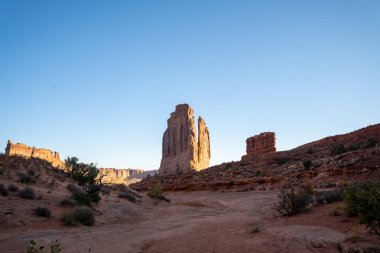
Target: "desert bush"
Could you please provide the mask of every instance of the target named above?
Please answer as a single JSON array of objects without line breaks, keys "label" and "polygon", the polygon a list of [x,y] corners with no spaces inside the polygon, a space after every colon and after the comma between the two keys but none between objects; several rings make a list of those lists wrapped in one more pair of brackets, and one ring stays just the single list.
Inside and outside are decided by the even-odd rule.
[{"label": "desert bush", "polygon": [[0,184],[0,195],[3,196],[8,196],[8,191],[4,185],[2,184]]},{"label": "desert bush", "polygon": [[73,198],[79,203],[90,206],[92,201],[96,203],[100,201],[101,197],[100,198],[101,182],[101,178],[102,177],[98,178],[99,171],[93,163],[87,164],[83,163],[79,163],[79,160],[75,157],[68,157],[65,161],[65,168],[70,177],[77,181],[79,186],[80,186],[84,193],[84,195],[75,193]]},{"label": "desert bush", "polygon": [[101,186],[100,190],[102,194],[109,195],[110,195],[111,191],[111,187],[107,186]]},{"label": "desert bush", "polygon": [[123,198],[129,200],[129,201],[134,203],[138,201],[138,198],[133,192],[129,191],[121,191],[118,193],[118,197],[121,198]]},{"label": "desert bush", "polygon": [[28,169],[27,172],[28,175],[32,176],[32,177],[36,175],[36,172],[34,170],[30,169]]},{"label": "desert bush", "polygon": [[363,250],[351,248],[349,248],[347,252],[350,253],[380,253],[380,248],[376,247],[371,247],[367,248]]},{"label": "desert bush", "polygon": [[77,203],[74,199],[70,198],[67,198],[63,199],[60,203],[61,206],[68,206],[72,207],[77,205]]},{"label": "desert bush", "polygon": [[152,188],[151,192],[148,193],[148,196],[152,198],[152,199],[161,200],[165,201],[170,202],[170,199],[166,198],[163,194],[163,189],[161,185],[159,184],[158,184]]},{"label": "desert bush", "polygon": [[67,188],[71,193],[80,193],[78,194],[83,193],[84,195],[84,192],[81,187],[78,186],[74,184],[69,184],[68,183]]},{"label": "desert bush", "polygon": [[23,184],[34,183],[35,181],[35,180],[34,176],[30,175],[31,174],[20,173],[18,174],[19,178],[19,181]]},{"label": "desert bush", "polygon": [[380,178],[375,182],[367,182],[357,183],[353,184],[346,189],[344,193],[344,200],[346,204],[346,210],[349,216],[359,216],[360,222],[365,224],[370,231],[380,236]]},{"label": "desert bush", "polygon": [[365,147],[366,148],[372,148],[376,146],[377,144],[377,140],[373,139],[374,138],[369,138]]},{"label": "desert bush", "polygon": [[[44,246],[40,246],[38,247],[36,242],[33,240],[31,240],[28,245],[27,249],[27,253],[44,253]],[[61,252],[60,244],[59,243],[57,239],[55,242],[51,243],[49,247],[50,249],[50,253],[57,253]]]},{"label": "desert bush", "polygon": [[351,145],[348,147],[348,151],[352,151],[350,152],[357,151],[359,148],[359,146],[355,145]]},{"label": "desert bush", "polygon": [[341,144],[337,146],[334,146],[331,150],[331,155],[337,155],[342,154],[347,152],[347,149],[343,146],[345,145]]},{"label": "desert bush", "polygon": [[306,170],[309,170],[310,169],[312,165],[312,161],[310,160],[305,160],[304,162],[303,160],[303,165]]},{"label": "desert bush", "polygon": [[71,213],[69,214],[63,214],[60,220],[65,226],[73,226],[77,225],[76,221],[73,214]]},{"label": "desert bush", "polygon": [[94,225],[95,221],[94,213],[93,212],[90,207],[86,206],[78,206],[80,207],[76,207],[72,213],[65,214],[61,217],[61,221],[64,225],[69,226],[74,226],[78,224],[79,223],[86,226],[90,226]]},{"label": "desert bush", "polygon": [[310,182],[306,183],[303,187],[303,190],[309,194],[310,195],[312,195],[314,190],[313,184]]},{"label": "desert bush", "polygon": [[343,207],[339,206],[337,207],[332,211],[330,215],[333,216],[340,216],[345,215],[345,212]]},{"label": "desert bush", "polygon": [[288,160],[284,158],[280,158],[276,160],[277,165],[283,165],[287,163],[288,161]]},{"label": "desert bush", "polygon": [[18,187],[16,186],[17,185],[11,184],[8,186],[8,190],[12,192],[17,192],[18,191]]},{"label": "desert bush", "polygon": [[94,225],[95,221],[94,215],[92,210],[87,206],[80,206],[74,209],[74,217],[76,221],[86,226],[90,226]]},{"label": "desert bush", "polygon": [[315,199],[318,204],[332,203],[342,201],[343,199],[343,192],[344,192],[343,188],[338,188],[340,189],[329,190],[316,192],[315,195]]},{"label": "desert bush", "polygon": [[36,207],[38,208],[34,209],[35,214],[40,217],[43,217],[50,218],[51,214],[51,212],[48,208],[44,207]]},{"label": "desert bush", "polygon": [[34,199],[35,197],[35,193],[33,188],[29,187],[25,187],[24,189],[19,192],[20,196],[25,199]]},{"label": "desert bush", "polygon": [[279,201],[277,205],[275,206],[275,210],[284,216],[292,216],[302,212],[306,210],[312,199],[312,195],[307,192],[308,191],[303,190],[296,192],[292,186],[288,186],[284,188],[283,188],[278,196],[279,197]]}]

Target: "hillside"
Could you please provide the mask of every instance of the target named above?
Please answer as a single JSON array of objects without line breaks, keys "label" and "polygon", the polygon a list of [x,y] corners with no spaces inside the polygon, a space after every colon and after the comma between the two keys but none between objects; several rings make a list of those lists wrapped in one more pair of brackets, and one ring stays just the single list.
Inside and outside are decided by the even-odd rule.
[{"label": "hillside", "polygon": [[177,174],[156,176],[147,178],[131,186],[135,190],[147,190],[158,184],[162,185],[165,190],[197,190],[227,188],[239,187],[245,189],[253,189],[258,187],[262,189],[272,189],[288,182],[296,186],[310,181],[317,187],[321,187],[337,185],[340,180],[351,181],[376,178],[379,174],[380,158],[380,123],[350,133],[327,137],[320,140],[308,143],[288,151],[274,152],[257,156],[249,161],[241,161],[226,163],[208,168],[199,172],[189,172]]}]

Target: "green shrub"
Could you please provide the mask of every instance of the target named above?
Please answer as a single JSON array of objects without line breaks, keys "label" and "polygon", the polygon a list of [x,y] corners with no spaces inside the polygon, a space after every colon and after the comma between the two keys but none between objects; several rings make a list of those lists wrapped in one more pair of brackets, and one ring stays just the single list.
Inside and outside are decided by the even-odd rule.
[{"label": "green shrub", "polygon": [[60,218],[62,219],[60,219],[62,223],[66,226],[73,226],[77,225],[76,221],[73,214],[71,213],[69,214],[65,214]]},{"label": "green shrub", "polygon": [[343,146],[345,145],[341,144],[337,146],[334,146],[331,150],[331,155],[337,155],[342,154],[347,152],[347,149]]},{"label": "green shrub", "polygon": [[8,191],[4,185],[2,184],[0,184],[0,195],[3,196],[8,196]]},{"label": "green shrub", "polygon": [[312,165],[312,161],[310,160],[305,160],[307,161],[303,161],[303,165],[306,170],[309,170],[310,169]]},{"label": "green shrub", "polygon": [[91,202],[91,197],[87,194],[85,192],[82,188],[78,186],[73,184],[69,184],[67,187],[71,193],[72,193],[71,198],[80,205],[85,205],[90,206]]},{"label": "green shrub", "polygon": [[74,199],[70,198],[67,198],[63,199],[60,203],[61,206],[68,206],[73,207],[77,205],[77,203]]},{"label": "green shrub", "polygon": [[356,183],[348,187],[347,188],[344,193],[344,200],[346,204],[346,210],[349,216],[359,216],[360,222],[365,224],[370,231],[380,236],[380,179],[376,182],[368,182]]},{"label": "green shrub", "polygon": [[35,180],[34,176],[30,175],[31,174],[20,173],[18,174],[19,178],[19,181],[23,184],[34,183],[35,181]]},{"label": "green shrub", "polygon": [[369,138],[365,147],[366,148],[372,148],[376,146],[377,144],[377,140],[373,139],[374,138]]},{"label": "green shrub", "polygon": [[68,183],[67,188],[71,193],[83,193],[84,195],[84,192],[81,187],[78,186],[74,184],[69,184]]},{"label": "green shrub", "polygon": [[34,189],[30,187],[27,187],[25,188],[19,192],[20,196],[25,199],[33,199],[35,198],[35,194]]},{"label": "green shrub", "polygon": [[29,169],[28,171],[27,169],[27,174],[33,177],[34,176],[36,175],[35,171],[31,169]]},{"label": "green shrub", "polygon": [[303,186],[303,190],[309,194],[310,195],[312,195],[314,191],[314,188],[312,183],[310,182],[307,183]]},{"label": "green shrub", "polygon": [[344,190],[343,188],[339,188],[339,189],[332,190],[320,191],[315,193],[315,199],[318,204],[332,203],[342,201],[343,199],[343,194]]},{"label": "green shrub", "polygon": [[[36,242],[33,240],[31,240],[28,245],[27,249],[27,253],[44,253],[44,246],[42,246],[38,247]],[[59,242],[56,240],[55,242],[51,243],[49,247],[50,249],[50,253],[57,253],[61,252],[61,250]]]},{"label": "green shrub", "polygon": [[352,151],[356,151],[360,148],[356,145],[351,145],[348,147],[348,151],[354,152]]},{"label": "green shrub", "polygon": [[380,253],[380,248],[376,247],[370,247],[368,248],[367,248],[363,250],[351,248],[348,249],[347,253]]},{"label": "green shrub", "polygon": [[302,212],[306,210],[312,199],[312,195],[310,195],[307,191],[303,190],[296,192],[292,186],[287,186],[281,190],[281,193],[277,196],[279,197],[279,201],[277,205],[275,206],[275,210],[284,216],[292,216]]},{"label": "green shrub", "polygon": [[8,186],[8,190],[12,192],[17,192],[18,191],[18,187],[16,186],[17,185],[11,184]]},{"label": "green shrub", "polygon": [[170,202],[170,199],[166,198],[163,194],[163,189],[161,185],[159,184],[158,184],[152,188],[151,192],[148,193],[148,196],[152,198],[152,199],[161,200],[165,201]]},{"label": "green shrub", "polygon": [[129,201],[134,203],[138,201],[138,199],[136,195],[129,191],[121,191],[118,193],[118,197],[121,198],[123,198],[129,200]]},{"label": "green shrub", "polygon": [[78,203],[90,206],[92,202],[98,203],[101,199],[100,195],[101,185],[101,178],[103,177],[98,178],[99,171],[93,163],[87,164],[83,163],[79,163],[79,160],[75,157],[68,157],[65,161],[65,168],[68,173],[70,177],[77,181],[79,186],[80,186],[84,193],[84,197],[81,193],[76,192],[78,191],[73,192],[73,197]]},{"label": "green shrub", "polygon": [[86,226],[90,226],[94,225],[95,221],[94,215],[92,210],[87,206],[80,206],[74,209],[74,217],[76,221]]},{"label": "green shrub", "polygon": [[38,208],[34,209],[35,214],[40,217],[44,217],[49,218],[51,217],[51,212],[48,208],[44,207],[36,207]]},{"label": "green shrub", "polygon": [[284,158],[280,158],[276,160],[277,165],[283,165],[287,163],[288,161],[288,160]]}]

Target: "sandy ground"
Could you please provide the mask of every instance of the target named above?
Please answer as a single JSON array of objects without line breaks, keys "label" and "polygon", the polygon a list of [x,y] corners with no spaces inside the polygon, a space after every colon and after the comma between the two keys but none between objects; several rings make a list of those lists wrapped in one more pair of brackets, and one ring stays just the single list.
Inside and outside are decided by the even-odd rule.
[{"label": "sandy ground", "polygon": [[[96,216],[96,225],[92,227],[79,226],[70,228],[62,226],[54,215],[50,220],[26,215],[22,225],[8,226],[0,226],[0,252],[26,252],[26,246],[31,239],[46,245],[58,239],[63,253],[86,252],[190,252],[338,252],[336,245],[341,242],[346,248],[350,246],[346,240],[352,235],[358,221],[341,222],[343,218],[329,215],[337,204],[331,204],[313,208],[310,212],[289,218],[279,217],[272,208],[277,199],[277,191],[226,192],[216,191],[201,191],[199,192],[175,192],[166,194],[171,199],[171,203],[154,201],[144,196],[141,204],[134,204],[112,195],[103,197],[102,203],[96,208],[103,213]],[[379,245],[377,238],[367,236],[362,232],[360,245]],[[255,227],[259,227],[259,232],[254,233]],[[44,201],[49,203],[48,196]],[[4,209],[4,205],[0,205]]]}]

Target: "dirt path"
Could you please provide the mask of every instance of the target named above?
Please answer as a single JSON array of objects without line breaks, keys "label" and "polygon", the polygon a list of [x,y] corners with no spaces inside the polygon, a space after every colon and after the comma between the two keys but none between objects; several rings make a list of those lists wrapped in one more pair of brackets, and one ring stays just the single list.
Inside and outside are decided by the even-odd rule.
[{"label": "dirt path", "polygon": [[[0,252],[26,252],[26,246],[29,240],[34,240],[46,245],[55,240],[59,240],[63,253],[86,252],[110,252],[114,253],[139,252],[241,252],[337,252],[336,244],[343,241],[347,235],[352,224],[339,222],[339,218],[329,216],[328,213],[332,207],[325,206],[314,212],[293,218],[287,218],[277,217],[272,208],[277,199],[277,192],[258,191],[248,192],[231,192],[227,193],[204,191],[202,192],[178,192],[167,194],[171,200],[171,204],[163,203],[156,204],[151,200],[145,197],[142,204],[131,204],[123,200],[110,198],[98,208],[105,214],[97,217],[97,223],[95,227],[80,227],[68,228],[57,225],[52,229],[26,229],[22,231],[15,229],[3,229],[0,233]],[[258,233],[252,232],[256,227],[260,228]]]}]

